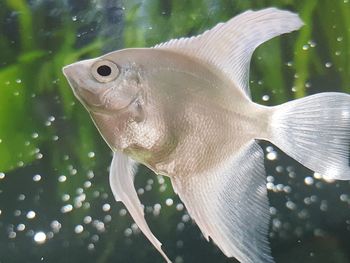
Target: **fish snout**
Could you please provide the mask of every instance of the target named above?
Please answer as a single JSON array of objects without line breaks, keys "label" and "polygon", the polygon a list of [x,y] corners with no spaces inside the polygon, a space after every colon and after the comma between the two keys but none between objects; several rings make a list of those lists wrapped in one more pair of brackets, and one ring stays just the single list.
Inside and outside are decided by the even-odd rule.
[{"label": "fish snout", "polygon": [[64,75],[67,79],[73,89],[77,89],[87,78],[89,78],[90,73],[90,69],[95,60],[96,59],[87,59],[89,60],[85,60],[64,66],[62,69],[62,71]]},{"label": "fish snout", "polygon": [[79,65],[76,64],[78,63],[74,63],[63,67],[62,70],[62,71],[68,82],[73,90],[73,91],[79,89],[79,79],[81,75],[81,73],[79,69]]},{"label": "fish snout", "polygon": [[71,65],[67,65],[62,68],[62,71],[64,75],[67,79],[71,78],[71,76],[74,76],[74,72],[75,72],[74,68],[75,68],[74,64],[69,64]]}]

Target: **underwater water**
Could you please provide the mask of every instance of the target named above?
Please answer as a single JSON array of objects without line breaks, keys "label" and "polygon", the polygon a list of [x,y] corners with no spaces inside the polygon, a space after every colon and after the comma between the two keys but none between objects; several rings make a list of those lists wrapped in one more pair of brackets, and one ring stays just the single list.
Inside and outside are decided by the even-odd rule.
[{"label": "underwater water", "polygon": [[[312,0],[304,1],[282,0],[251,1],[241,0],[113,0],[70,1],[66,0],[0,0],[0,263],[15,262],[104,262],[126,263],[130,262],[159,263],[165,261],[139,230],[122,204],[114,201],[108,182],[108,170],[112,156],[110,150],[100,136],[82,105],[76,100],[61,71],[63,65],[125,47],[149,47],[173,38],[195,35],[248,9],[258,9],[273,6],[299,13],[305,24],[301,30],[272,40],[259,47],[252,59],[250,81],[253,100],[264,105],[274,105],[315,93],[329,91],[350,92],[350,0],[322,1]],[[300,165],[269,143],[261,142],[266,155],[267,185],[271,209],[270,240],[273,255],[277,263],[299,262],[350,263],[350,181],[330,181]],[[236,262],[225,257],[216,246],[206,241],[187,213],[185,208],[173,191],[169,180],[142,167],[136,177],[135,185],[145,209],[146,218],[155,234],[163,244],[164,249],[174,263]]]}]

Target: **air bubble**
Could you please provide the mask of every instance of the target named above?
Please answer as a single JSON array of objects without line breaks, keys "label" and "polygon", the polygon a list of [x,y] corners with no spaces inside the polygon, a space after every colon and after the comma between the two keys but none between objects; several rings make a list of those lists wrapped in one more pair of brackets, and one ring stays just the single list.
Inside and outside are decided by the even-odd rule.
[{"label": "air bubble", "polygon": [[93,245],[92,243],[88,244],[88,248],[87,246],[88,250],[92,251],[90,250],[94,250],[95,247],[94,244]]},{"label": "air bubble", "polygon": [[177,229],[177,230],[181,232],[182,231],[184,230],[185,226],[186,225],[182,222],[180,222],[179,224],[178,222]]},{"label": "air bubble", "polygon": [[322,200],[320,206],[320,210],[324,212],[328,210],[328,202],[326,200]]},{"label": "air bubble", "polygon": [[58,177],[58,181],[61,182],[65,182],[67,178],[65,177],[67,176],[62,175]]},{"label": "air bubble", "polygon": [[282,223],[279,219],[275,218],[272,220],[272,224],[273,228],[278,229],[282,227]]},{"label": "air bubble", "polygon": [[165,180],[163,176],[158,176],[158,183],[161,185],[165,183]]},{"label": "air bubble", "polygon": [[304,182],[306,185],[312,185],[314,183],[314,179],[312,177],[308,176],[309,177],[305,177]]},{"label": "air bubble", "polygon": [[86,224],[90,224],[92,221],[92,217],[90,216],[85,216],[83,220],[84,223]]},{"label": "air bubble", "polygon": [[269,152],[266,156],[268,160],[276,160],[277,158],[277,152],[273,151],[271,152]]},{"label": "air bubble", "polygon": [[22,214],[20,210],[16,209],[14,212],[14,216],[18,217],[19,216]]},{"label": "air bubble", "polygon": [[316,47],[316,42],[314,40],[311,40],[307,43],[311,46],[309,47]]},{"label": "air bubble", "polygon": [[72,211],[73,210],[73,206],[71,204],[67,204],[69,205],[66,205],[61,208],[61,212],[63,213],[67,213]]},{"label": "air bubble", "polygon": [[153,208],[153,213],[156,217],[157,216],[160,214],[161,206],[160,204],[155,204]]},{"label": "air bubble", "polygon": [[60,223],[56,220],[55,220],[51,222],[50,227],[51,227],[53,232],[56,233],[58,233],[62,226],[61,223]]},{"label": "air bubble", "polygon": [[266,185],[267,189],[269,190],[273,190],[274,188],[274,184],[270,182],[269,181]]},{"label": "air bubble", "polygon": [[275,178],[272,176],[267,176],[266,180],[267,178],[267,182],[272,182],[270,183],[274,182]]},{"label": "air bubble", "polygon": [[184,261],[184,260],[181,256],[177,256],[175,259],[175,263],[183,263]]},{"label": "air bubble", "polygon": [[87,177],[88,179],[92,179],[94,176],[94,172],[90,170],[87,172]]},{"label": "air bubble", "polygon": [[125,228],[124,234],[127,238],[128,237],[132,235],[132,229],[131,228],[127,228],[126,230]]},{"label": "air bubble", "polygon": [[70,200],[70,195],[68,194],[63,194],[62,197],[62,201],[64,202],[68,202],[66,201]]},{"label": "air bubble", "polygon": [[173,200],[170,198],[168,198],[168,200],[167,198],[165,202],[167,206],[172,206],[173,204]]},{"label": "air bubble", "polygon": [[106,215],[104,218],[104,222],[107,223],[111,222],[112,219],[111,215]]},{"label": "air bubble", "polygon": [[289,186],[284,186],[283,189],[284,192],[288,194],[292,192],[292,188]]},{"label": "air bubble", "polygon": [[82,225],[77,225],[74,230],[76,234],[77,233],[78,234],[82,233],[84,229]]},{"label": "air bubble", "polygon": [[167,184],[162,184],[159,188],[159,190],[161,193],[166,191],[167,188]]},{"label": "air bubble", "polygon": [[125,210],[124,208],[120,210],[119,213],[120,216],[125,216],[127,213],[126,208]]},{"label": "air bubble", "polygon": [[106,231],[105,230],[105,226],[104,223],[98,220],[95,220],[93,223],[94,226],[96,227],[97,231],[102,232]]},{"label": "air bubble", "polygon": [[131,228],[134,234],[136,234],[140,233],[140,230],[137,224],[135,223],[134,222],[131,226]]},{"label": "air bubble", "polygon": [[307,50],[309,49],[309,45],[305,44],[306,45],[303,45],[302,49],[306,51]]},{"label": "air bubble", "polygon": [[41,176],[38,174],[37,174],[33,176],[33,181],[37,182],[41,180]]},{"label": "air bubble", "polygon": [[276,215],[277,213],[277,209],[273,207],[270,207],[269,209],[270,215]]},{"label": "air bubble", "polygon": [[184,209],[184,205],[181,203],[180,203],[176,205],[176,210],[178,211],[182,211]]},{"label": "air bubble", "polygon": [[341,194],[340,196],[340,200],[344,202],[347,202],[349,200],[349,196],[346,194]]},{"label": "air bubble", "polygon": [[12,231],[10,232],[9,232],[8,236],[11,240],[12,239],[16,238],[16,232]]},{"label": "air bubble", "polygon": [[20,223],[17,227],[17,231],[21,231],[20,232],[25,230],[25,225],[21,223],[21,225]]},{"label": "air bubble", "polygon": [[270,97],[269,95],[263,95],[262,98],[263,101],[269,101]]},{"label": "air bubble", "polygon": [[89,181],[85,181],[84,184],[84,188],[90,188],[92,185],[93,184]]},{"label": "air bubble", "polygon": [[291,210],[295,210],[296,208],[296,204],[295,203],[291,201],[287,201],[286,206],[287,208]]},{"label": "air bubble", "polygon": [[102,206],[102,210],[105,212],[109,211],[111,207],[110,204],[105,204]]},{"label": "air bubble", "polygon": [[34,211],[29,211],[26,216],[28,219],[32,219],[35,218],[36,214]]},{"label": "air bubble", "polygon": [[182,220],[183,222],[187,222],[190,221],[190,216],[187,214],[186,214],[182,216]]},{"label": "air bubble", "polygon": [[34,241],[39,244],[41,244],[45,243],[46,239],[46,234],[43,232],[37,232],[34,236]]}]

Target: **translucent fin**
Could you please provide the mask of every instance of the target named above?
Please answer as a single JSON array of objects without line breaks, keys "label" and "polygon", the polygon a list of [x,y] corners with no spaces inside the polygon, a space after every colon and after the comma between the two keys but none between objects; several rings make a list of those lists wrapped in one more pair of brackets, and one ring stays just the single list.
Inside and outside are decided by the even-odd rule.
[{"label": "translucent fin", "polygon": [[131,159],[125,155],[118,152],[114,152],[113,158],[110,171],[110,183],[112,191],[116,200],[123,202],[129,212],[138,226],[145,235],[166,260],[168,263],[172,263],[161,249],[161,244],[158,240],[152,233],[148,226],[146,221],[144,217],[144,212],[133,183],[134,176],[136,163]]},{"label": "translucent fin", "polygon": [[339,93],[321,93],[289,102],[276,107],[271,120],[271,138],[269,140],[290,156],[308,168],[330,179],[350,180],[349,157],[350,135],[350,95]]},{"label": "translucent fin", "polygon": [[184,203],[190,215],[196,222],[204,235],[208,240],[209,236],[228,257],[234,257],[241,262],[248,263],[270,263],[275,262],[271,256],[268,240],[269,212],[265,176],[265,171],[263,163],[263,151],[255,141],[252,141],[240,150],[239,153],[231,157],[216,169],[203,174],[194,175],[190,177],[176,177],[172,178],[173,187]]},{"label": "translucent fin", "polygon": [[250,61],[252,54],[257,46],[270,39],[281,34],[290,32],[299,29],[303,24],[298,15],[288,11],[284,11],[274,8],[269,8],[258,11],[247,11],[233,18],[227,22],[218,24],[213,28],[196,37],[176,39],[156,46],[155,48],[170,49],[201,59],[217,67],[218,70],[228,76],[234,82],[235,86],[240,87],[249,98],[250,94],[248,83]]}]

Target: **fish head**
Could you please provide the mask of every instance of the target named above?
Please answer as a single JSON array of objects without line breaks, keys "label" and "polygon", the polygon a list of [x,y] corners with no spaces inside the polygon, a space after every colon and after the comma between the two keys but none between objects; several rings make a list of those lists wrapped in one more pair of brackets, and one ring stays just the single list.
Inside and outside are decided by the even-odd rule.
[{"label": "fish head", "polygon": [[127,138],[127,129],[131,122],[141,122],[144,116],[142,109],[142,97],[143,91],[141,81],[141,70],[139,66],[125,54],[121,51],[116,51],[100,57],[77,62],[64,67],[63,72],[69,83],[75,95],[88,111],[105,141],[114,150],[122,150],[127,147],[128,142]]},{"label": "fish head", "polygon": [[127,107],[137,96],[140,91],[140,76],[139,71],[135,63],[130,63],[117,54],[123,52],[114,52],[98,58],[85,60],[74,63],[64,67],[63,72],[72,88],[75,95],[87,109],[88,111],[104,113],[105,114],[112,114]]}]

